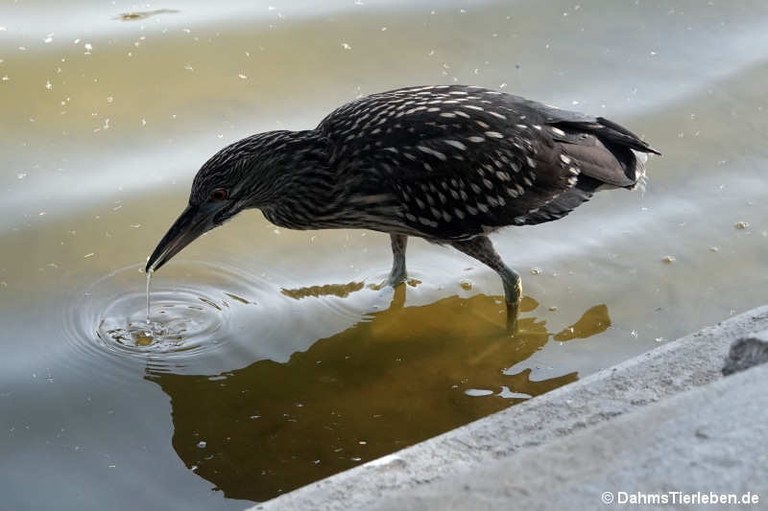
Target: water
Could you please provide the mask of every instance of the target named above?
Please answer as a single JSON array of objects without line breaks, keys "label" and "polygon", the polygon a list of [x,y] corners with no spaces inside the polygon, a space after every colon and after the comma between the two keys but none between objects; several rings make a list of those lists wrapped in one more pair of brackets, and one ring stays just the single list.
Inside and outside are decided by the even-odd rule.
[{"label": "water", "polygon": [[[553,389],[766,301],[768,245],[767,117],[768,6],[762,1],[520,2],[297,2],[287,6],[237,1],[153,5],[143,17],[134,3],[79,2],[0,5],[0,238],[0,489],[8,509],[237,509],[364,462]],[[494,273],[453,250],[412,240],[408,249],[409,285],[395,292],[382,286],[391,265],[388,237],[365,231],[296,232],[276,228],[250,211],[196,241],[153,276],[142,274],[142,263],[186,203],[191,178],[205,159],[226,144],[260,130],[310,127],[332,108],[361,95],[404,85],[458,82],[482,85],[605,116],[640,133],[665,155],[649,159],[646,191],[602,193],[561,222],[500,232],[493,240],[506,261],[522,274],[525,294],[517,339],[505,333],[501,282]]]},{"label": "water", "polygon": [[149,326],[151,323],[150,314],[151,316],[151,281],[153,270],[147,271],[146,284],[146,322]]}]

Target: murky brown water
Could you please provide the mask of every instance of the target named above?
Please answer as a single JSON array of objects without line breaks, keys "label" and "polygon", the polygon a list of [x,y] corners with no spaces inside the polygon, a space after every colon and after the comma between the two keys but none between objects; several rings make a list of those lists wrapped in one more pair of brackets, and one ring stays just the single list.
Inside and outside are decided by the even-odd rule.
[{"label": "murky brown water", "polygon": [[[768,295],[768,117],[768,4],[762,1],[521,2],[298,2],[289,5],[235,1],[158,4],[143,10],[127,2],[45,2],[0,4],[0,241],[0,491],[7,509],[238,509],[432,436],[609,366],[685,333],[766,302]],[[504,334],[500,282],[495,274],[457,252],[416,241],[409,246],[409,269],[420,284],[401,290],[376,289],[390,269],[389,238],[364,231],[291,232],[270,226],[257,212],[249,212],[196,242],[153,277],[153,316],[176,334],[160,344],[126,334],[126,325],[145,321],[143,261],[184,204],[192,176],[203,161],[225,144],[259,130],[310,127],[332,108],[359,95],[406,85],[454,82],[501,88],[561,106],[607,116],[641,133],[665,154],[649,162],[650,181],[645,193],[605,192],[561,222],[500,232],[494,239],[505,259],[523,273],[526,297],[518,339]]]}]

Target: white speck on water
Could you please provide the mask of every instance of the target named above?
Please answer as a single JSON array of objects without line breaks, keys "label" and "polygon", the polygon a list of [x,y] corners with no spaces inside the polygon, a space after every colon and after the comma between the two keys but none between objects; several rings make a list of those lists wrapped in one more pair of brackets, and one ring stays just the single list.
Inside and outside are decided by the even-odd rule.
[{"label": "white speck on water", "polygon": [[16,174],[17,178],[17,179],[21,180],[27,177],[29,175],[25,172],[19,172]]},{"label": "white speck on water", "polygon": [[745,230],[749,227],[749,223],[745,221],[739,221],[735,223],[734,226],[737,230]]},{"label": "white speck on water", "polygon": [[87,254],[86,254],[82,257],[85,258],[90,258],[94,256],[96,254],[92,252]]},{"label": "white speck on water", "polygon": [[639,336],[639,334],[637,330],[633,329],[630,333],[630,335],[634,338],[638,338]]},{"label": "white speck on water", "polygon": [[2,81],[6,82],[10,80],[9,76],[8,75],[4,75],[3,77],[2,75]]},{"label": "white speck on water", "polygon": [[52,90],[53,87],[51,82],[49,81],[51,80],[46,80],[45,86],[46,90]]},{"label": "white speck on water", "polygon": [[241,79],[246,80],[248,78],[247,75],[241,73],[237,75]]},{"label": "white speck on water", "polygon": [[197,447],[202,449],[207,447],[207,442],[203,441],[199,441],[196,445]]},{"label": "white speck on water", "polygon": [[351,50],[352,48],[347,42],[341,44],[342,48],[346,50]]},{"label": "white speck on water", "polygon": [[185,64],[183,67],[185,70],[190,71],[194,71],[194,70],[193,66],[189,64]]},{"label": "white speck on water", "polygon": [[465,390],[464,394],[471,397],[479,397],[486,396],[494,394],[495,393],[491,390],[485,389],[469,389]]},{"label": "white speck on water", "polygon": [[43,42],[47,44],[52,42],[53,40],[54,33],[49,33],[43,41]]}]

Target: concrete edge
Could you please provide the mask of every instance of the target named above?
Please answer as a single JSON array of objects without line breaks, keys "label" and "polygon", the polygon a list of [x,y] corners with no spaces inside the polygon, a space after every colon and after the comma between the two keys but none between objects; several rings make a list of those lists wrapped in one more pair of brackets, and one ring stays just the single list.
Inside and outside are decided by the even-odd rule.
[{"label": "concrete edge", "polygon": [[760,440],[768,437],[768,395],[764,391],[768,381],[768,364],[763,364],[644,406],[610,420],[474,468],[468,472],[457,472],[434,482],[389,493],[384,498],[356,511],[496,511],[504,508],[534,511],[598,509],[602,507],[639,504],[652,509],[679,508],[688,504],[697,509],[713,503],[711,495],[716,494],[714,503],[723,504],[723,497],[734,500],[714,508],[720,509],[755,506],[768,495],[768,452]]},{"label": "concrete edge", "polygon": [[694,387],[705,385],[717,379],[731,344],[734,340],[768,329],[768,305],[734,317],[607,369],[590,375],[583,379],[431,439],[312,484],[253,507],[249,511],[266,511],[291,509],[334,510],[359,509],[404,490],[477,468],[525,449],[580,431]]}]

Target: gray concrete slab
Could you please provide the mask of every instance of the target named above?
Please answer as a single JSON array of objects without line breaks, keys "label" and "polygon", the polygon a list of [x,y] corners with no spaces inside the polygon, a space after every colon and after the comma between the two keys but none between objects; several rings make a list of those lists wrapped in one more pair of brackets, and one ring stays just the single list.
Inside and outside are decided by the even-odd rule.
[{"label": "gray concrete slab", "polygon": [[[601,434],[592,439],[593,453],[580,451],[585,463],[594,460],[585,476],[574,464],[578,458],[568,461],[574,467],[569,473],[574,482],[595,473],[594,492],[603,484],[626,484],[630,492],[631,475],[628,471],[626,480],[599,480],[597,469],[606,462],[597,456],[607,444],[598,444],[602,435],[612,439],[619,450],[625,444],[627,456],[644,453],[642,446],[653,444],[651,435],[633,445],[622,436],[610,437],[613,419],[640,410],[648,405],[722,378],[720,371],[733,340],[768,330],[768,307],[763,307],[730,319],[569,385],[414,446],[310,485],[252,508],[265,511],[313,509],[332,510],[388,508],[389,502],[395,503],[401,508],[414,499],[435,497],[430,488],[452,489],[457,509],[475,509],[462,506],[471,502],[463,499],[490,492],[493,487],[503,494],[519,496],[527,490],[518,482],[492,477],[487,473],[500,463],[514,463],[524,455],[530,464],[541,455],[540,450],[552,448],[551,461],[559,466],[531,464],[518,475],[530,474],[524,484],[544,483],[544,489],[561,486],[564,502],[568,502],[569,488],[579,483],[568,483],[560,465],[567,462],[557,456],[558,443],[598,430]],[[464,492],[462,484],[474,474],[485,474],[487,486]],[[720,417],[729,417],[733,429],[748,426],[746,417],[715,414]],[[646,427],[654,430],[653,421],[661,419],[675,407],[670,407],[649,416]],[[763,367],[729,377],[738,383],[753,374],[762,374]],[[412,509],[430,509],[426,500]],[[707,397],[690,397],[694,402],[702,404]],[[721,385],[738,394],[725,379]],[[583,493],[583,499],[594,499],[594,493]],[[729,394],[720,404],[727,405],[733,397]],[[593,500],[586,508],[599,507],[599,502]],[[635,422],[631,419],[623,418],[628,428]],[[716,435],[722,431],[707,423]],[[440,506],[449,505],[448,501],[434,501]],[[748,438],[754,431],[743,429]]]},{"label": "gray concrete slab", "polygon": [[[643,509],[669,508],[714,509],[736,508],[738,503],[749,502],[752,509],[768,509],[768,399],[768,366],[763,365],[641,408],[610,421],[488,464],[465,473],[456,473],[438,482],[402,490],[360,509],[364,511],[496,511],[502,509],[543,510],[580,510],[615,507],[631,503],[645,503]],[[723,505],[709,505],[713,501]]]}]

